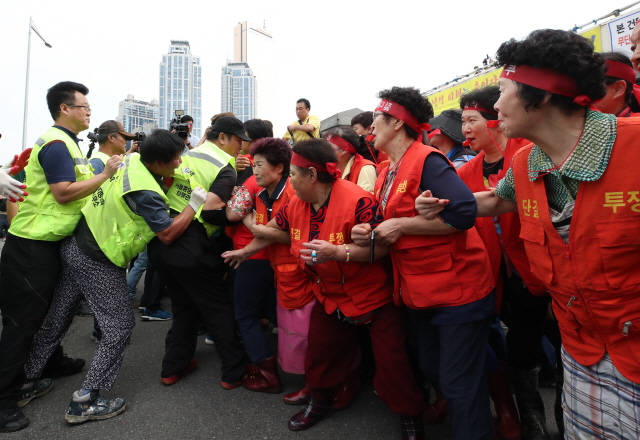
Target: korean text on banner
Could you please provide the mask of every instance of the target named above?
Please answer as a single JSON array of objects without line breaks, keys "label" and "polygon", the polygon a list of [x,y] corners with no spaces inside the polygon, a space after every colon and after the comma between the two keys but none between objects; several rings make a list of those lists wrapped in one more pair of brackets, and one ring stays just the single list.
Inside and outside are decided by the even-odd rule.
[{"label": "korean text on banner", "polygon": [[632,55],[631,48],[631,34],[640,17],[640,11],[636,11],[611,21],[607,24],[609,29],[611,45],[614,52],[620,52],[630,57]]},{"label": "korean text on banner", "polygon": [[498,81],[502,68],[484,74],[467,81],[461,82],[456,85],[428,96],[428,98],[434,109],[434,114],[439,114],[445,110],[454,109],[458,109],[461,96],[479,88],[491,85],[498,85]]}]

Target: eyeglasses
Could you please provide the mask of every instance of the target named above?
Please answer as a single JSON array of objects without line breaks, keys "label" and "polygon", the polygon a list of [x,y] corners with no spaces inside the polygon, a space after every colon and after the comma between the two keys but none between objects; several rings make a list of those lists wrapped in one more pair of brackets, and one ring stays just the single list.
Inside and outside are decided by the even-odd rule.
[{"label": "eyeglasses", "polygon": [[373,119],[375,122],[375,119],[379,116],[383,115],[385,113],[381,112],[373,112]]},{"label": "eyeglasses", "polygon": [[84,108],[87,113],[91,113],[91,109],[89,105],[68,105],[69,107],[80,108]]}]

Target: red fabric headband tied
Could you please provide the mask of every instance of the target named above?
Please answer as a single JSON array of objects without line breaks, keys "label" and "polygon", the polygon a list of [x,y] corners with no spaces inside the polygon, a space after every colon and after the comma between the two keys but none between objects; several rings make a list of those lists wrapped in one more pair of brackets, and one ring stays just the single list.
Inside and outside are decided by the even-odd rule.
[{"label": "red fabric headband tied", "polygon": [[467,103],[463,109],[464,110],[475,110],[475,111],[487,113],[487,114],[498,115],[498,112],[493,109],[489,109],[480,105],[475,101],[470,101],[472,102]]},{"label": "red fabric headband tied", "polygon": [[636,78],[636,74],[635,70],[631,67],[623,63],[615,61],[610,60],[606,60],[607,65],[607,69],[606,76],[617,78],[627,81],[633,85],[633,93],[637,100],[640,104],[640,86],[635,84]]},{"label": "red fabric headband tied", "polygon": [[335,178],[340,178],[341,175],[341,171],[337,169],[337,163],[333,162],[327,162],[325,167],[316,162],[308,159],[303,156],[293,152],[292,157],[290,163],[296,166],[303,168],[308,168],[313,167],[318,171],[327,172]]},{"label": "red fabric headband tied", "polygon": [[394,102],[385,100],[383,98],[375,109],[376,112],[383,112],[401,120],[418,133],[420,138],[424,130],[430,131],[431,127],[428,123],[419,124],[416,118],[404,107]]},{"label": "red fabric headband tied", "polygon": [[338,147],[347,152],[352,154],[356,154],[357,152],[353,145],[352,145],[348,142],[342,138],[336,135],[332,134],[331,134],[327,136],[327,140]]},{"label": "red fabric headband tied", "polygon": [[428,137],[430,140],[437,135],[442,133],[440,128],[438,128],[432,131],[432,132],[428,134]]},{"label": "red fabric headband tied", "polygon": [[548,68],[537,68],[525,65],[506,65],[499,77],[513,80],[551,93],[569,97],[578,105],[585,106],[589,105],[593,101],[586,95],[579,95],[577,89],[576,81],[571,77]]}]

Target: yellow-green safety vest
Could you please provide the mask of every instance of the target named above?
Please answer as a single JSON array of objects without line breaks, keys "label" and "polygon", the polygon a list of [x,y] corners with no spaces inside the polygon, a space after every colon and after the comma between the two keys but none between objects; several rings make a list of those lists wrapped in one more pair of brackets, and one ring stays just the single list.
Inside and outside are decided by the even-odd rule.
[{"label": "yellow-green safety vest", "polygon": [[28,164],[25,169],[26,175],[25,183],[29,194],[23,202],[19,203],[19,210],[12,222],[9,230],[11,234],[28,239],[48,241],[58,241],[72,234],[81,216],[80,212],[88,198],[83,198],[63,205],[57,202],[50,189],[38,156],[43,147],[53,142],[63,142],[67,147],[74,163],[77,183],[93,177],[93,169],[88,160],[73,139],[62,130],[53,127],[48,130],[36,141]]},{"label": "yellow-green safety vest", "polygon": [[101,160],[105,166],[110,158],[108,155],[100,151],[95,151],[92,155],[91,159],[89,160],[94,160],[92,159],[97,158]]},{"label": "yellow-green safety vest", "polygon": [[135,214],[124,201],[123,196],[131,192],[144,190],[155,192],[162,196],[166,205],[168,200],[156,179],[143,164],[138,153],[131,153],[125,159],[124,164],[111,179],[107,180],[92,196],[82,210],[88,225],[98,245],[109,260],[119,267],[126,267],[133,257],[143,251],[147,244],[155,235],[141,216]]},{"label": "yellow-green safety vest", "polygon": [[[167,193],[171,210],[172,209],[180,213],[189,203],[192,190],[199,186],[207,192],[215,180],[220,170],[229,163],[235,168],[235,158],[226,153],[214,144],[208,141],[196,148],[189,151],[181,157],[182,163],[174,172],[174,181]],[[196,213],[195,218],[203,224],[209,237],[219,228],[207,222],[202,219],[202,206]]]}]

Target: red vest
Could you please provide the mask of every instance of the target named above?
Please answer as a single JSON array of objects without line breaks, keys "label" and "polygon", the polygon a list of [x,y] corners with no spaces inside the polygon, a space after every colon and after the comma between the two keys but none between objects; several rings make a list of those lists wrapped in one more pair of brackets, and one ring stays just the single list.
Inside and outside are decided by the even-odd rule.
[{"label": "red vest", "polygon": [[[291,253],[297,258],[300,265],[312,278],[314,283],[314,292],[319,300],[324,306],[327,313],[332,313],[338,308],[347,316],[353,317],[367,313],[391,301],[392,295],[391,280],[384,268],[384,261],[375,263],[345,262],[330,261],[316,266],[311,270],[299,256],[304,242],[308,242],[310,235],[310,222],[311,210],[309,204],[294,196],[289,203],[288,211],[291,241]],[[352,183],[338,178],[334,183],[331,192],[329,204],[326,209],[326,215],[317,238],[338,245],[351,243],[351,229],[357,224],[355,213],[358,200],[365,198],[374,199],[371,194]]]},{"label": "red vest", "polygon": [[[274,243],[266,249],[268,257],[275,273],[279,302],[286,309],[298,309],[315,299],[313,291],[312,281],[303,270],[299,267],[297,259],[291,253],[289,244],[279,243]],[[272,219],[289,200],[296,194],[288,179],[282,193],[272,206]],[[269,222],[268,209],[260,197],[256,197],[256,223],[265,225]]]},{"label": "red vest", "polygon": [[[547,289],[541,281],[531,273],[530,265],[524,249],[524,245],[520,236],[520,221],[517,213],[506,213],[499,218],[502,235],[498,237],[492,217],[480,217],[476,219],[475,225],[488,251],[496,284],[497,301],[496,305],[498,309],[501,303],[503,282],[499,271],[503,248],[531,293],[542,296],[547,294]],[[488,190],[485,187],[482,167],[483,163],[484,153],[482,150],[477,156],[457,171],[461,178],[474,193]],[[498,179],[502,179],[511,165],[513,155],[522,147],[530,144],[530,141],[522,139],[509,139],[506,149],[503,168],[498,174]]]},{"label": "red vest", "polygon": [[363,158],[360,154],[356,154],[355,159],[353,163],[348,176],[346,180],[351,182],[357,184],[359,177],[359,175],[363,167],[369,165],[375,168],[376,164],[368,160]]},{"label": "red vest", "polygon": [[[226,235],[232,238],[234,249],[242,249],[254,239],[252,232],[241,223],[225,228]],[[243,185],[247,188],[254,201],[254,206],[257,199],[256,194],[263,189],[256,184],[255,176],[252,175],[247,179]],[[252,260],[264,260],[268,258],[266,250],[262,250],[248,258]]]},{"label": "red vest", "polygon": [[[394,292],[394,300],[398,305],[403,300],[406,305],[415,309],[464,305],[480,299],[489,294],[494,287],[489,258],[485,247],[476,229],[473,227],[466,231],[461,231],[446,235],[423,235],[403,236],[391,246],[395,285]],[[384,220],[400,217],[412,217],[419,215],[415,209],[415,200],[421,192],[420,185],[425,159],[430,153],[443,154],[437,150],[416,141],[409,148],[405,154],[391,189],[384,212]],[[379,203],[383,196],[380,192],[387,173],[387,168],[378,177],[374,194]]]},{"label": "red vest", "polygon": [[[635,169],[629,161],[629,151],[640,137],[640,119],[636,118],[617,119],[618,129],[610,160],[603,175],[596,182],[580,182],[570,229],[569,246],[565,244],[551,223],[544,181],[541,177],[531,182],[524,172],[514,172],[516,193],[522,226],[521,233],[533,273],[545,283],[552,296],[554,313],[559,323],[563,345],[578,362],[586,366],[596,364],[607,351],[619,371],[632,381],[640,384],[640,180]],[[514,156],[514,169],[526,169],[531,145]]]}]

